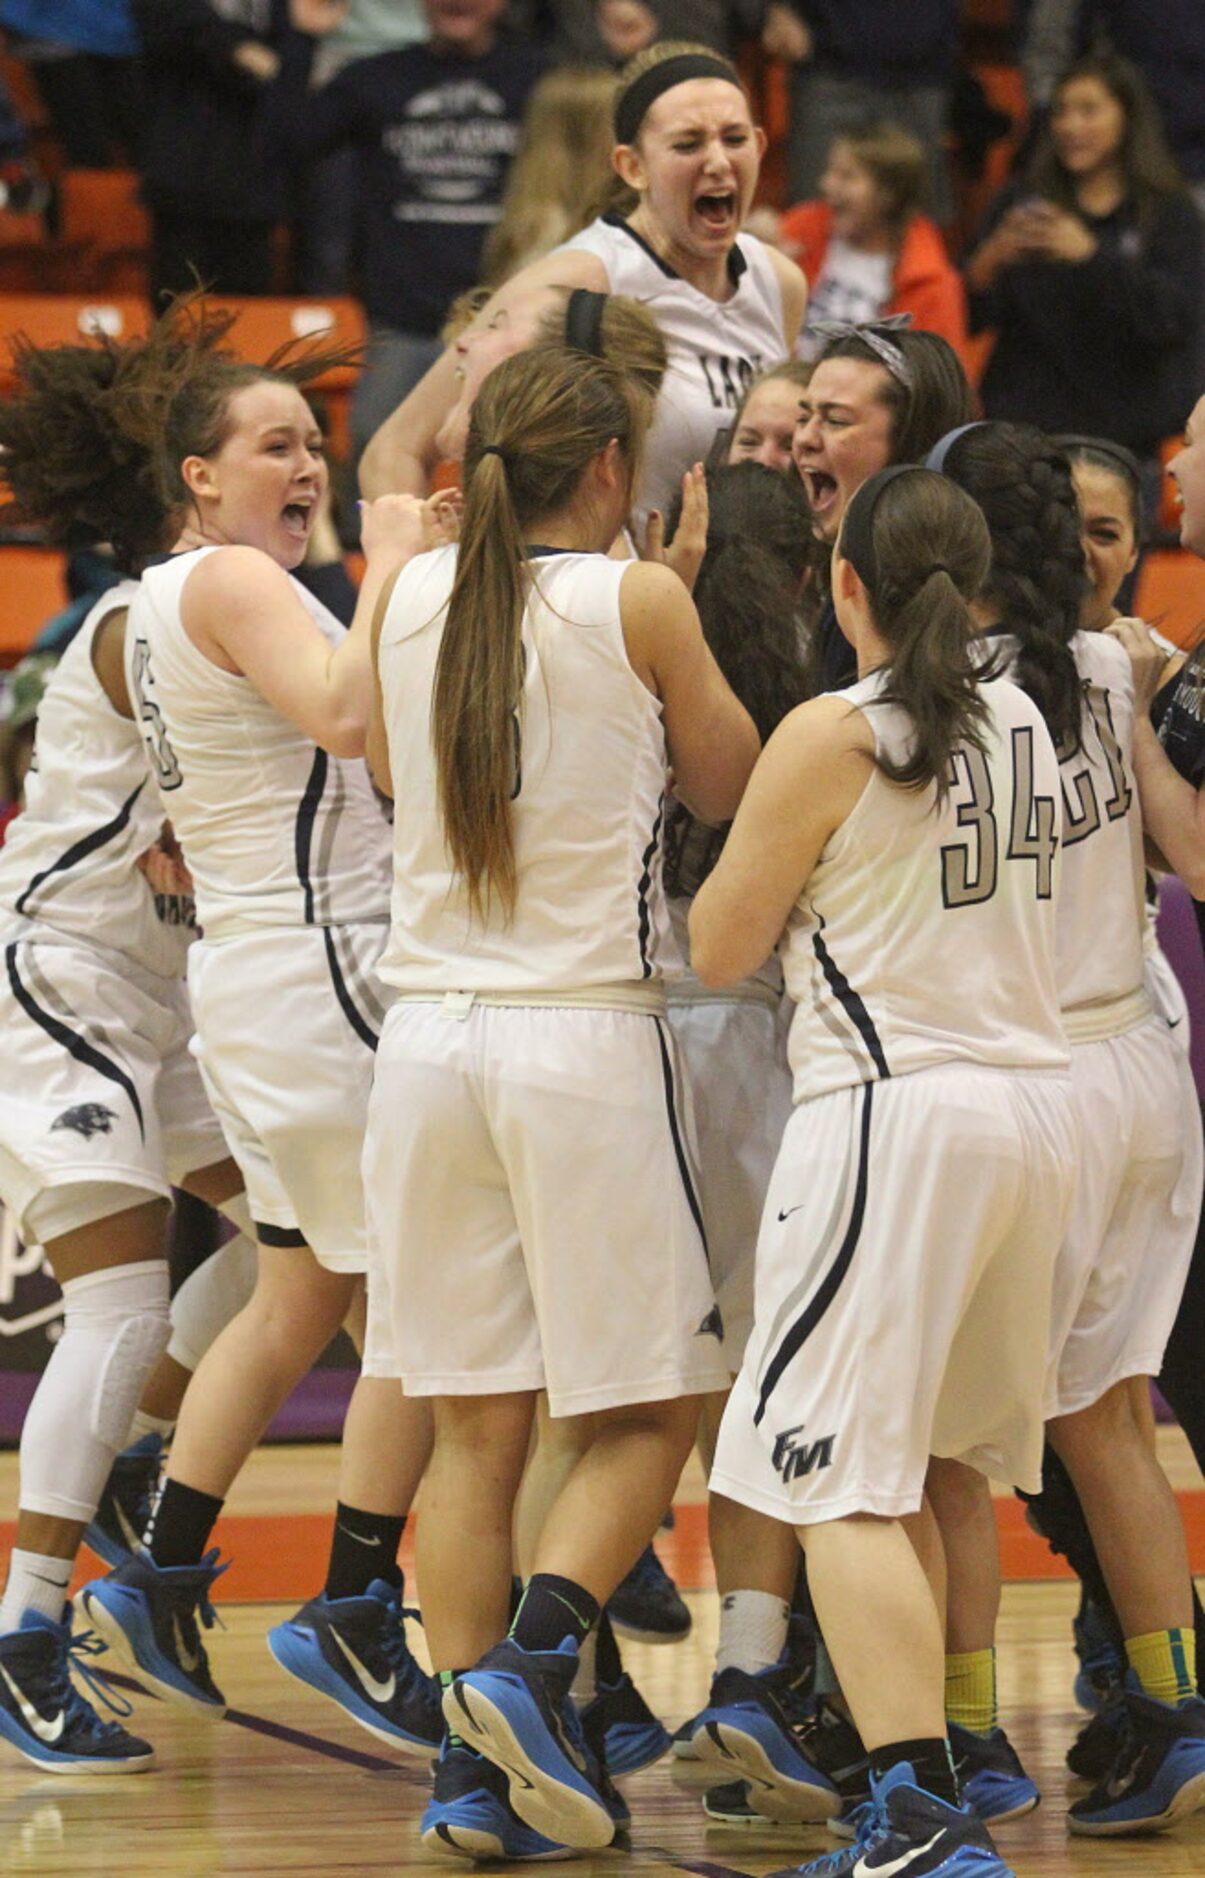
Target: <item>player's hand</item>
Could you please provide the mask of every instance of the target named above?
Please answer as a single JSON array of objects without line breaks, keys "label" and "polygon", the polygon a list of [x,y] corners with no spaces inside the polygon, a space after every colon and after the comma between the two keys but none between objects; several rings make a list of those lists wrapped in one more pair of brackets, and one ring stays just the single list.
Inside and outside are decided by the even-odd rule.
[{"label": "player's hand", "polygon": [[1107,634],[1121,644],[1130,658],[1135,688],[1135,709],[1141,716],[1149,713],[1151,703],[1160,686],[1168,661],[1166,652],[1153,637],[1145,622],[1138,618],[1122,617],[1106,628]]},{"label": "player's hand", "polygon": [[138,858],[136,863],[154,893],[179,896],[191,895],[194,889],[192,877],[185,863],[183,854],[170,823],[164,820],[158,840]]},{"label": "player's hand", "polygon": [[459,488],[449,487],[434,492],[423,504],[424,516],[424,548],[429,550],[458,542],[464,506],[463,495]]},{"label": "player's hand", "polygon": [[343,24],[350,10],[349,0],[289,0],[289,21],[295,30],[314,37],[321,37],[332,32]]},{"label": "player's hand", "polygon": [[664,540],[664,518],[658,510],[650,511],[639,558],[668,565],[692,592],[706,550],[709,510],[705,472],[702,463],[696,463],[683,477],[681,514],[672,544],[666,548]]},{"label": "player's hand", "polygon": [[367,562],[376,560],[399,565],[426,549],[426,502],[412,494],[391,493],[360,504],[361,546]]}]

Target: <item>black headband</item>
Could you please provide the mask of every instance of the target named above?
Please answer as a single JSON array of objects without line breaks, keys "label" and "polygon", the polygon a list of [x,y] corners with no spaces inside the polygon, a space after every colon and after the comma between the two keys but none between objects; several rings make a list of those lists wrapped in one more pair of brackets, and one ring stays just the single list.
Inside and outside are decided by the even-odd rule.
[{"label": "black headband", "polygon": [[684,53],[667,58],[647,68],[617,98],[614,115],[615,140],[618,144],[628,145],[632,143],[648,110],[660,95],[679,84],[698,78],[719,79],[739,87],[740,83],[734,68],[719,58],[704,53]]},{"label": "black headband", "polygon": [[566,309],[565,346],[601,359],[605,356],[600,328],[608,294],[578,287],[570,293]]},{"label": "black headband", "polygon": [[1058,434],[1051,441],[1071,458],[1086,453],[1105,456],[1115,463],[1130,484],[1141,494],[1141,470],[1137,458],[1125,446],[1104,438],[1086,435]]},{"label": "black headband", "polygon": [[953,446],[969,431],[983,426],[986,420],[975,420],[947,431],[930,450],[925,459],[924,467],[943,474],[947,473],[945,469],[946,461]]},{"label": "black headband", "polygon": [[877,587],[878,572],[873,535],[874,514],[879,500],[887,486],[899,476],[917,471],[921,466],[914,464],[898,464],[885,467],[861,485],[850,500],[846,508],[840,533],[840,550],[842,557],[852,565],[868,592],[873,595]]}]

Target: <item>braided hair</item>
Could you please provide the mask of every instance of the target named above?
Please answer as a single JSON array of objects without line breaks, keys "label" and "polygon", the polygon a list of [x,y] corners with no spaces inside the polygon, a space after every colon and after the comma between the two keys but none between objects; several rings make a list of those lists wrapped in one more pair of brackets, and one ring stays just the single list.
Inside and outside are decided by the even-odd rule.
[{"label": "braided hair", "polygon": [[1055,441],[1033,426],[990,421],[972,426],[949,447],[944,472],[972,496],[986,517],[993,553],[983,595],[998,608],[1003,626],[1017,639],[1019,650],[1011,675],[1039,708],[1061,757],[1071,754],[1081,742],[1082,687],[1070,643],[1079,628],[1081,605],[1087,590],[1078,505],[1067,457]]}]

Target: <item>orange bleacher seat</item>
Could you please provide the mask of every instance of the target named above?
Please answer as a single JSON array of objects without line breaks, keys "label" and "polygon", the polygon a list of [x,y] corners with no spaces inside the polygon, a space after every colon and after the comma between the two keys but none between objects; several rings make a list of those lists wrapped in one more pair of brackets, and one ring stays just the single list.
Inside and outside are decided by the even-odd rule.
[{"label": "orange bleacher seat", "polygon": [[12,666],[23,656],[47,619],[66,605],[68,598],[64,577],[65,557],[60,551],[22,545],[0,545],[0,665]]},{"label": "orange bleacher seat", "polygon": [[[259,364],[286,342],[310,340],[324,346],[363,346],[368,332],[361,304],[347,296],[243,298],[212,295],[207,304],[217,309],[234,311],[238,316],[225,342],[242,357]],[[359,375],[359,363],[336,366],[313,382],[311,389],[323,395],[329,409],[332,449],[337,456],[346,456],[350,448],[349,400],[351,391]]]},{"label": "orange bleacher seat", "polygon": [[67,169],[59,182],[60,229],[63,240],[78,245],[84,254],[89,286],[110,291],[137,293],[147,290],[147,260],[150,243],[150,218],[138,196],[139,178],[134,170]]},{"label": "orange bleacher seat", "polygon": [[145,330],[149,320],[149,309],[141,297],[119,296],[18,293],[0,293],[0,382],[9,371],[9,342],[16,334],[24,334],[36,345],[43,346],[81,343],[99,331],[116,338],[125,338]]}]

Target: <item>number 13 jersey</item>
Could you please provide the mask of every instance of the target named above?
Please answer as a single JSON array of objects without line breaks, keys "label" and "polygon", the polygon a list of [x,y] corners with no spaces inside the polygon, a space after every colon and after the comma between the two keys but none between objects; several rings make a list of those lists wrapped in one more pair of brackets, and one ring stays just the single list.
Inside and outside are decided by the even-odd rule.
[{"label": "number 13 jersey", "polygon": [[[1060,1019],[1055,965],[1060,797],[1057,756],[1039,711],[1016,686],[1000,678],[981,687],[989,714],[983,726],[983,751],[961,744],[951,756],[949,792],[939,803],[935,786],[903,788],[874,767],[854,808],[825,845],[780,943],[787,992],[797,1005],[788,1042],[796,1103],[837,1089],[957,1061],[1009,1068],[1062,1069],[1069,1059]],[[879,754],[900,762],[912,748],[912,723],[903,709],[881,700],[887,674],[879,672],[838,694],[866,715]]]}]

